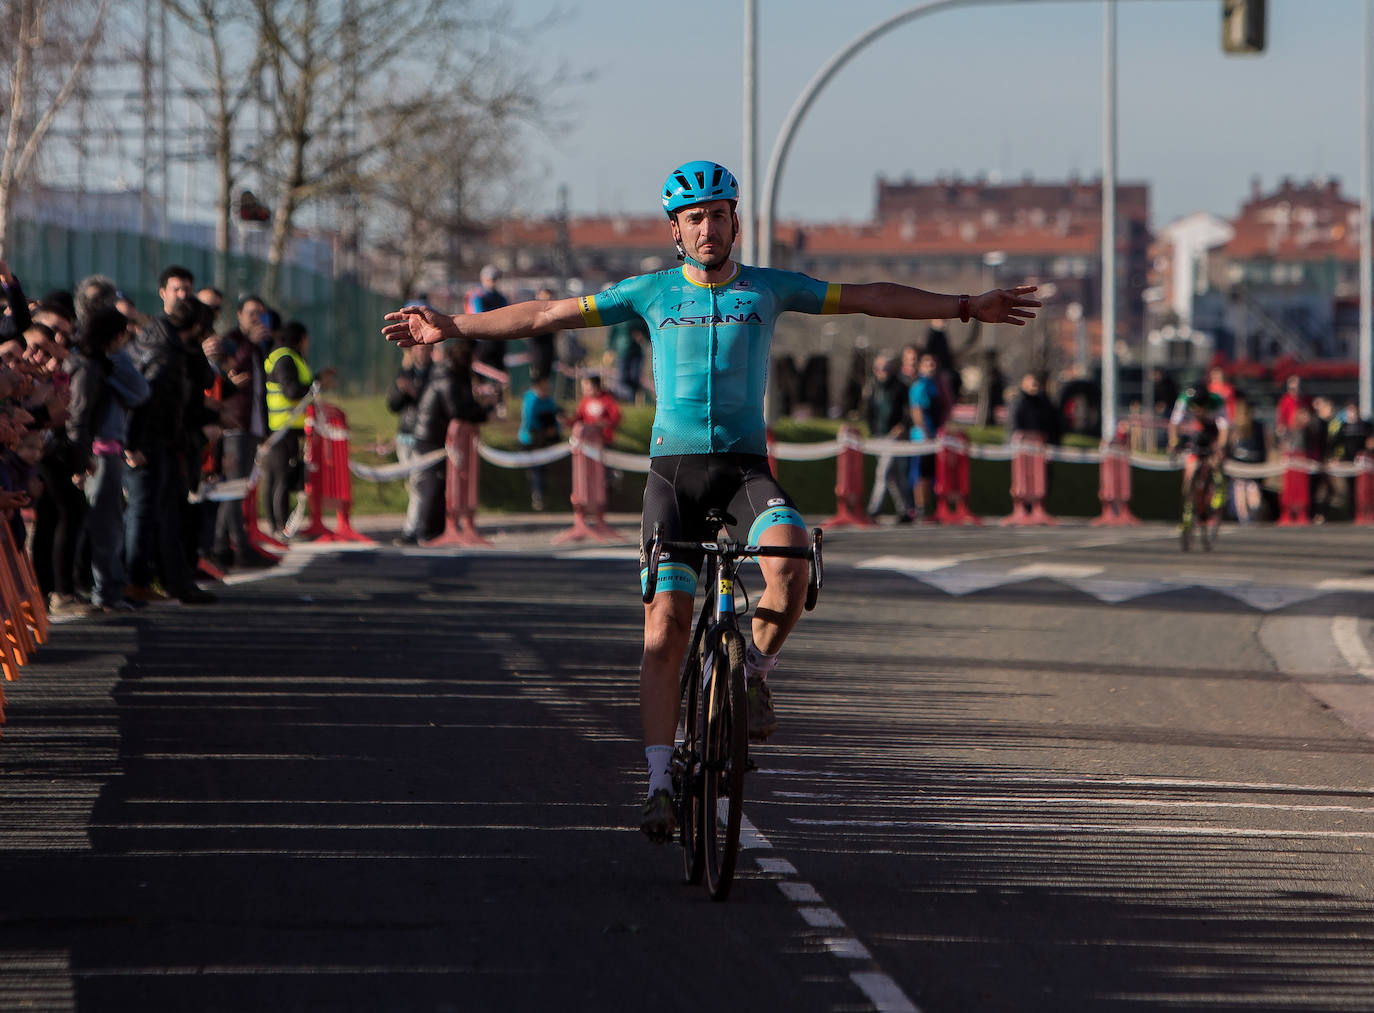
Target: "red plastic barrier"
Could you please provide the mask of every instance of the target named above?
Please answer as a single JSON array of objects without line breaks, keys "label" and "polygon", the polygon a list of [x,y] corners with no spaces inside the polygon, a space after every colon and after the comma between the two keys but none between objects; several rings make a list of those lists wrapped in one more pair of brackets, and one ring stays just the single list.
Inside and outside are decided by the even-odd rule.
[{"label": "red plastic barrier", "polygon": [[1283,459],[1285,467],[1280,498],[1280,514],[1277,522],[1278,526],[1301,526],[1310,524],[1310,494],[1309,473],[1302,465],[1306,458],[1291,454],[1285,454]]},{"label": "red plastic barrier", "polygon": [[1037,435],[1020,435],[1013,440],[1013,455],[1011,463],[1011,495],[1013,502],[1013,512],[1001,521],[1003,525],[1053,525],[1057,522],[1045,511],[1043,502],[1046,494],[1046,478],[1047,456],[1044,439]]},{"label": "red plastic barrier", "polygon": [[4,528],[0,540],[0,675],[0,725],[4,724],[6,699],[2,682],[18,679],[19,670],[38,645],[46,641],[48,632],[48,621],[44,599],[38,587],[31,560],[25,552],[17,546],[7,520],[0,516],[0,528]]},{"label": "red plastic barrier", "polygon": [[575,520],[572,526],[554,537],[554,544],[593,538],[606,542],[620,540],[617,534],[604,520],[607,500],[605,469],[603,461],[586,453],[584,447],[598,453],[602,448],[600,428],[579,422],[574,424],[572,431],[572,486],[571,502]]},{"label": "red plastic barrier", "polygon": [[480,459],[477,452],[478,426],[472,423],[455,420],[449,424],[446,436],[447,459],[445,486],[446,520],[445,531],[437,537],[423,542],[425,546],[454,545],[490,546],[489,542],[478,533],[475,518],[479,500]]},{"label": "red plastic barrier", "polygon": [[1126,441],[1128,435],[1124,425],[1118,429],[1117,439],[1109,443],[1104,441],[1101,447],[1099,486],[1099,497],[1102,507],[1102,513],[1090,523],[1096,526],[1128,526],[1142,523],[1131,512],[1129,506],[1132,491],[1129,450]]},{"label": "red plastic barrier", "polygon": [[863,527],[874,527],[877,523],[866,513],[866,494],[863,469],[863,452],[860,445],[860,435],[857,429],[849,426],[842,426],[838,434],[842,447],[837,462],[837,480],[835,490],[837,501],[837,513],[820,524],[822,528],[850,526]]},{"label": "red plastic barrier", "polygon": [[1355,458],[1354,463],[1363,469],[1355,477],[1355,501],[1352,507],[1353,513],[1353,523],[1357,525],[1374,525],[1374,456],[1360,452]]},{"label": "red plastic barrier", "polygon": [[[347,422],[345,413],[336,406],[317,402],[306,410],[306,478],[305,489],[311,516],[310,526],[298,534],[303,538],[313,538],[322,542],[373,542],[371,538],[355,530],[351,524],[351,479]],[[332,532],[323,522],[323,511],[331,505],[336,512],[336,524]]]},{"label": "red plastic barrier", "polygon": [[969,479],[969,439],[961,430],[947,430],[942,428],[937,435],[941,448],[937,451],[934,486],[936,500],[935,521],[942,524],[966,524],[981,525],[982,521],[968,509]]},{"label": "red plastic barrier", "polygon": [[249,483],[242,502],[245,530],[248,541],[254,549],[265,555],[271,555],[270,550],[285,552],[287,547],[284,543],[264,533],[260,527],[257,496],[258,484],[255,467],[254,477]]}]

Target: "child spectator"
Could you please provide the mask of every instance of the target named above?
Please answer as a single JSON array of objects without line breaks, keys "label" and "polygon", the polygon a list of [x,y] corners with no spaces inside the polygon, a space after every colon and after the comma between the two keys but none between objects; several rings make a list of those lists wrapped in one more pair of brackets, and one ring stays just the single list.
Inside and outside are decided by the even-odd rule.
[{"label": "child spectator", "polygon": [[595,430],[602,446],[608,447],[612,444],[615,432],[621,419],[621,411],[615,397],[609,392],[604,390],[601,380],[596,376],[585,376],[581,382],[581,397],[573,421]]}]

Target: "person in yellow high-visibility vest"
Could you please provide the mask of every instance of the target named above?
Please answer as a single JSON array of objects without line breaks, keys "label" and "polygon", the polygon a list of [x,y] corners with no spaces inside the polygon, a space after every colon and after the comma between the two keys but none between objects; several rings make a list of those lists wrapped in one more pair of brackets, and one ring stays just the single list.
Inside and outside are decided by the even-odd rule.
[{"label": "person in yellow high-visibility vest", "polygon": [[[304,464],[302,438],[305,426],[305,412],[295,410],[317,378],[307,363],[310,333],[302,322],[291,320],[284,325],[279,344],[270,352],[265,361],[267,421],[271,443],[264,462],[263,482],[267,509],[274,537],[282,538],[291,512],[290,493],[304,488]],[[332,381],[333,369],[325,369],[318,377],[322,387]]]}]

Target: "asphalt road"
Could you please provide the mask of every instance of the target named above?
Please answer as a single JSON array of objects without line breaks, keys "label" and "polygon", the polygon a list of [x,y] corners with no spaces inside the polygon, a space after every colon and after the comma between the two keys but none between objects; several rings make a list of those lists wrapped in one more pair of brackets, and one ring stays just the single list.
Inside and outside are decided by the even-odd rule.
[{"label": "asphalt road", "polygon": [[636,698],[639,620],[629,546],[549,546],[549,522],[515,517],[492,527],[493,550],[294,550],[283,573],[222,588],[220,603],[63,624],[12,686],[0,755],[0,1010],[511,1011],[566,1009],[1008,1010],[1374,1010],[1374,659],[1374,539],[1363,528],[1228,529],[1215,553],[1182,555],[1169,528],[895,529],[830,533],[822,607],[804,619],[772,684],[782,726],[747,782],[748,848],[728,904],[681,883],[679,850],[647,844],[634,828],[643,781]]}]

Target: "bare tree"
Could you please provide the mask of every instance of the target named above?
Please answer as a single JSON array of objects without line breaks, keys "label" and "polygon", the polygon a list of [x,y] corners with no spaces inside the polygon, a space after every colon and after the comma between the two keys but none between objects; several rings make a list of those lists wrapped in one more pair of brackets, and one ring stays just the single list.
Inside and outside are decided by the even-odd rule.
[{"label": "bare tree", "polygon": [[0,44],[9,43],[9,52],[0,50],[0,63],[9,62],[8,92],[0,110],[7,119],[3,152],[0,156],[0,260],[5,257],[13,197],[25,181],[56,117],[73,95],[90,67],[103,35],[111,0],[20,0],[6,4],[0,27]]},{"label": "bare tree", "polygon": [[[288,6],[268,0],[255,0],[274,96],[277,183],[264,295],[274,299],[293,223],[301,208],[314,200],[341,199],[349,200],[360,218],[362,201],[392,159],[410,159],[417,131],[443,117],[509,116],[538,109],[541,83],[527,77],[524,84],[509,87],[499,69],[497,48],[491,44],[506,20],[497,14],[478,15],[468,0],[300,0]],[[350,246],[357,250],[357,222],[345,227]]]},{"label": "bare tree", "polygon": [[511,194],[508,186],[518,181],[520,160],[514,127],[501,112],[488,110],[486,116],[445,115],[413,133],[402,157],[387,159],[375,174],[369,192],[375,250],[394,263],[397,294],[405,301],[414,296],[429,271],[438,263],[453,265],[462,240],[483,233],[482,220],[501,210]]},{"label": "bare tree", "polygon": [[228,286],[228,259],[235,194],[245,165],[259,156],[238,128],[241,117],[253,99],[264,62],[263,52],[255,43],[256,20],[251,0],[163,0],[166,8],[188,28],[194,59],[182,63],[194,79],[187,82],[186,93],[197,100],[210,124],[210,146],[215,165],[216,193],[215,219],[216,285]]}]

